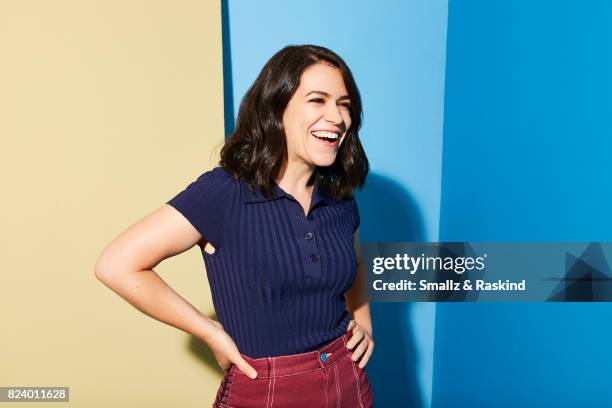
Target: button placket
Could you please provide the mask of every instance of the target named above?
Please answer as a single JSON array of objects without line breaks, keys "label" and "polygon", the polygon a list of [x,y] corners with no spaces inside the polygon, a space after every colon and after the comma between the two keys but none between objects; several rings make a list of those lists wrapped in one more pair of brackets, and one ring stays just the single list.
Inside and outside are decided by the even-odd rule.
[{"label": "button placket", "polygon": [[300,240],[300,247],[302,247],[302,251],[306,260],[305,269],[305,274],[307,278],[321,279],[321,265],[319,252],[316,240],[316,229],[315,218],[311,213],[305,218],[298,213],[297,218],[300,224],[302,232],[302,236]]}]

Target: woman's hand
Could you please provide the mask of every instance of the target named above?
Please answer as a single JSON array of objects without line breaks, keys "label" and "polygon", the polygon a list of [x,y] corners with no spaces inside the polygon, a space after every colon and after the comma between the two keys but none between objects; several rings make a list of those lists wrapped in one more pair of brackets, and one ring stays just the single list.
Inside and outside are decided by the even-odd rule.
[{"label": "woman's hand", "polygon": [[365,329],[357,324],[355,320],[351,320],[347,329],[347,331],[352,330],[352,336],[347,344],[347,348],[354,351],[350,358],[354,361],[361,359],[358,366],[363,369],[367,363],[374,349],[374,342],[370,333]]},{"label": "woman's hand", "polygon": [[220,367],[226,372],[232,364],[236,365],[238,369],[247,374],[250,378],[254,379],[257,377],[257,373],[255,369],[247,363],[240,353],[234,341],[224,329],[220,322],[210,319],[216,328],[213,332],[207,339],[207,343],[211,349]]}]

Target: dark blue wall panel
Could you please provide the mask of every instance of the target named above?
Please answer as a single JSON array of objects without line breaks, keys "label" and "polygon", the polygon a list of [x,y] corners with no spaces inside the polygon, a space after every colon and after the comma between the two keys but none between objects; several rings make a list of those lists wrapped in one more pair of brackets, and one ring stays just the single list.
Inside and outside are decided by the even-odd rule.
[{"label": "dark blue wall panel", "polygon": [[[610,30],[612,3],[603,1],[449,1],[445,96],[440,241],[612,241],[612,135],[610,123]],[[612,406],[611,370],[612,366],[612,304],[581,304],[575,303],[505,304],[483,303],[465,304],[439,303],[437,308],[434,362],[433,407],[539,407]]]}]

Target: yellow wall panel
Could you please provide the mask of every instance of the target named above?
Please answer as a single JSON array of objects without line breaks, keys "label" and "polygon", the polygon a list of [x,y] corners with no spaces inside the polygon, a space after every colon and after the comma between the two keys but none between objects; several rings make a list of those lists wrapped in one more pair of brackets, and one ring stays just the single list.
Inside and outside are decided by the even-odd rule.
[{"label": "yellow wall panel", "polygon": [[[202,407],[211,405],[222,374],[204,344],[183,332],[144,315],[99,282],[92,274],[96,258],[105,245],[128,225],[163,204],[199,174],[214,165],[224,137],[222,83],[221,22],[220,1],[120,1],[17,0],[0,2],[0,176],[2,180],[0,306],[2,333],[0,340],[0,386],[70,386],[70,403],[56,404],[77,407]],[[178,292],[206,314],[213,311],[200,253],[194,249],[160,264],[155,270]]]}]

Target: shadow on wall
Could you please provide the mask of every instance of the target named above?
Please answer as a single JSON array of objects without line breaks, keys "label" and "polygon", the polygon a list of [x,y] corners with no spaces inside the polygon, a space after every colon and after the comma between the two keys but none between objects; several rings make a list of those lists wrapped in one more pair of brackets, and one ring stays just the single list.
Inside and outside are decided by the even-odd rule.
[{"label": "shadow on wall", "polygon": [[[376,349],[366,368],[373,390],[376,406],[383,408],[390,407],[425,408],[425,399],[419,385],[417,351],[413,331],[412,312],[413,304],[408,302],[380,302],[371,304],[373,328]],[[370,173],[363,191],[354,193],[359,207],[361,221],[360,228],[360,239],[362,243],[378,241],[385,242],[423,241],[425,238],[423,218],[416,202],[403,186],[386,177]]]},{"label": "shadow on wall", "polygon": [[223,77],[224,120],[225,136],[228,137],[234,130],[235,124],[233,87],[232,66],[230,40],[230,29],[228,5],[228,0],[221,0],[222,55]]},{"label": "shadow on wall", "polygon": [[[198,337],[187,335],[187,342],[186,347],[191,354],[195,355],[202,364],[212,369],[218,373],[218,382],[220,383],[224,372],[218,364],[215,356],[209,346],[202,340]],[[218,321],[218,316],[213,312],[206,315],[213,320]]]}]

